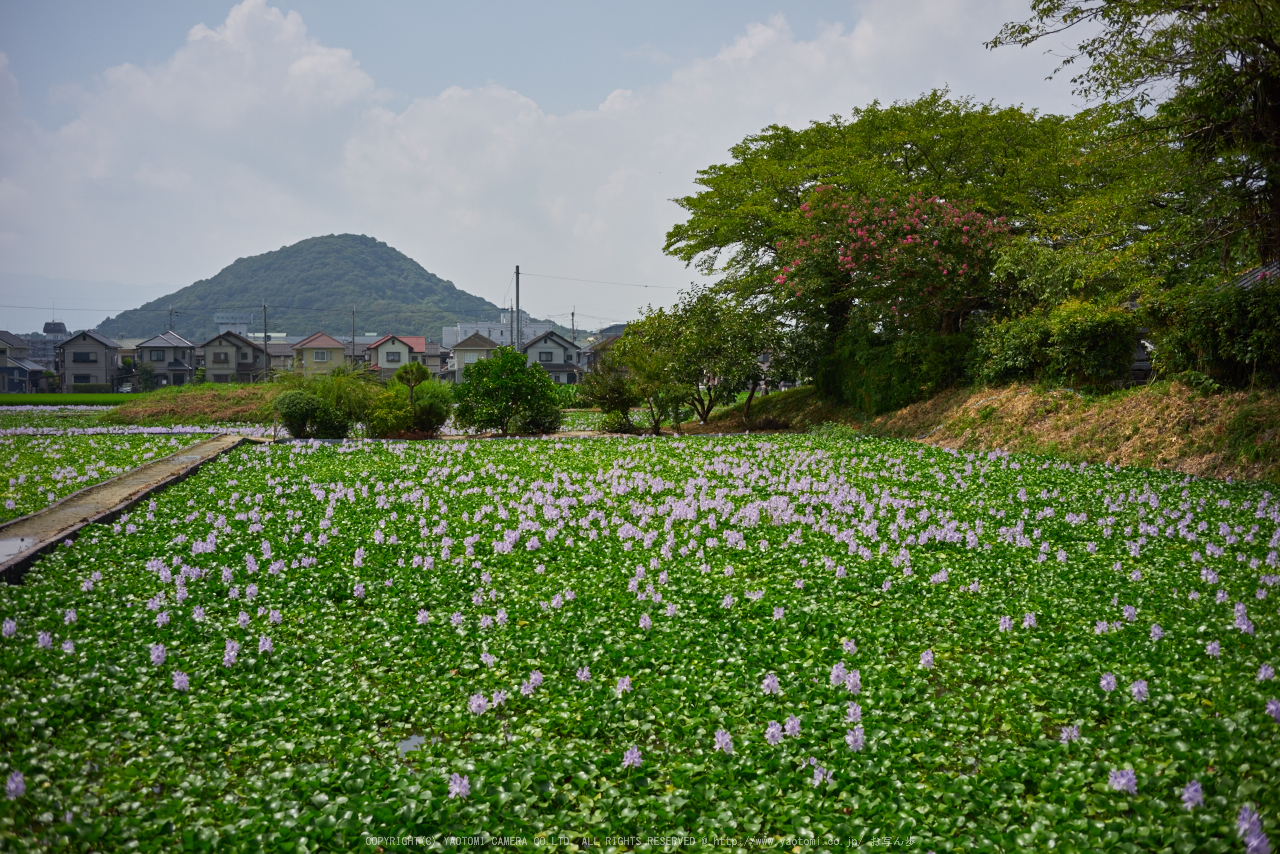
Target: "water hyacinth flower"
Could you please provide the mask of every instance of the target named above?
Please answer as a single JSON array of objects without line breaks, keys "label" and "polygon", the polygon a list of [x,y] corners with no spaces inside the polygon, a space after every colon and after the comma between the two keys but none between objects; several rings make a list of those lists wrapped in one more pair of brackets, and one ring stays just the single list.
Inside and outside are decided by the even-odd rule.
[{"label": "water hyacinth flower", "polygon": [[881,591],[887,591],[891,589],[892,583],[890,579],[886,578],[882,584]]},{"label": "water hyacinth flower", "polygon": [[1110,692],[1115,690],[1117,686],[1116,677],[1111,673],[1104,673],[1100,680],[1100,686],[1103,691]]},{"label": "water hyacinth flower", "polygon": [[714,735],[714,751],[721,751],[727,755],[733,754],[734,750],[731,737],[727,731],[719,728]]},{"label": "water hyacinth flower", "polygon": [[619,677],[615,690],[618,694],[620,696],[632,690],[632,682],[629,676]]},{"label": "water hyacinth flower", "polygon": [[223,666],[230,668],[235,664],[240,647],[238,642],[228,638],[225,643]]},{"label": "water hyacinth flower", "polygon": [[765,738],[767,743],[774,746],[781,742],[783,735],[783,731],[781,725],[775,721],[771,721],[766,725]]},{"label": "water hyacinth flower", "polygon": [[282,621],[282,616],[279,610],[272,609],[269,613],[269,621],[273,624],[280,624]]},{"label": "water hyacinth flower", "polygon": [[359,599],[363,599],[367,593],[363,582],[359,582],[354,585],[353,592],[353,597]]},{"label": "water hyacinth flower", "polygon": [[202,622],[205,620],[206,616],[204,609],[199,606],[193,607],[192,616],[193,620],[197,622]]},{"label": "water hyacinth flower", "polygon": [[641,754],[637,747],[633,746],[624,753],[622,764],[622,768],[638,768],[642,763]]},{"label": "water hyacinth flower", "polygon": [[272,640],[267,636],[260,636],[258,653],[273,653],[274,650]]},{"label": "water hyacinth flower", "polygon": [[1095,625],[1095,634],[1102,634],[1107,632],[1109,628],[1109,623],[1104,620],[1098,620]]},{"label": "water hyacinth flower", "polygon": [[1141,702],[1148,699],[1148,686],[1146,680],[1136,680],[1131,684],[1130,689],[1132,695],[1135,701]]},{"label": "water hyacinth flower", "polygon": [[1003,632],[1011,630],[1013,626],[1012,619],[1008,616],[1002,616],[999,620],[998,627],[998,631]]},{"label": "water hyacinth flower", "polygon": [[1032,611],[1024,614],[1022,622],[1022,628],[1032,628],[1036,627],[1036,616]]},{"label": "water hyacinth flower", "polygon": [[526,681],[521,684],[520,691],[523,696],[530,696],[534,690],[534,686],[530,682]]},{"label": "water hyacinth flower", "polygon": [[1271,849],[1269,839],[1262,830],[1261,820],[1255,811],[1248,805],[1242,805],[1237,815],[1237,831],[1244,841],[1246,854],[1270,854]]},{"label": "water hyacinth flower", "polygon": [[1185,809],[1189,811],[1199,806],[1203,806],[1204,801],[1202,785],[1199,780],[1192,780],[1186,784],[1181,794],[1181,798]]},{"label": "water hyacinth flower", "polygon": [[795,736],[799,735],[801,727],[801,721],[796,715],[790,715],[787,719],[784,726],[784,733],[788,736]]},{"label": "water hyacinth flower", "polygon": [[454,612],[450,617],[450,621],[452,626],[457,627],[463,624],[464,618],[461,612]]},{"label": "water hyacinth flower", "polygon": [[1206,644],[1206,654],[1211,657],[1220,658],[1221,650],[1220,642],[1216,641],[1213,641]]},{"label": "water hyacinth flower", "polygon": [[480,657],[483,664],[488,667],[492,667],[496,662],[497,658],[490,653],[484,651]]},{"label": "water hyacinth flower", "polygon": [[430,618],[428,610],[424,609],[419,609],[417,613],[416,621],[418,625],[424,625],[428,623]]},{"label": "water hyacinth flower", "polygon": [[6,781],[6,797],[10,800],[14,800],[26,794],[26,787],[24,775],[20,772],[15,770],[11,772]]},{"label": "water hyacinth flower", "polygon": [[764,693],[768,695],[777,695],[781,694],[778,679],[774,673],[770,673],[764,679],[761,686]]},{"label": "water hyacinth flower", "polygon": [[1060,740],[1063,745],[1079,740],[1080,736],[1079,727],[1075,725],[1070,725],[1062,728],[1060,735]]},{"label": "water hyacinth flower", "polygon": [[15,620],[11,618],[6,618],[0,626],[0,635],[6,638],[12,638],[16,633],[17,624]]},{"label": "water hyacinth flower", "polygon": [[496,690],[492,697],[492,706],[495,708],[504,705],[507,696],[505,692],[501,690]]},{"label": "water hyacinth flower", "polygon": [[75,609],[67,609],[64,614],[64,624],[69,625],[75,623],[77,620],[77,615]]},{"label": "water hyacinth flower", "polygon": [[172,677],[173,689],[184,692],[189,691],[189,678],[183,671],[174,671]]},{"label": "water hyacinth flower", "polygon": [[1150,638],[1154,641],[1158,641],[1162,639],[1164,635],[1164,632],[1162,628],[1159,624],[1153,624],[1150,631]]},{"label": "water hyacinth flower", "polygon": [[849,701],[848,703],[845,721],[850,723],[859,722],[862,718],[862,710],[860,705],[853,701]]},{"label": "water hyacinth flower", "polygon": [[1122,791],[1131,794],[1137,794],[1137,785],[1136,774],[1133,769],[1112,769],[1109,774],[1108,784],[1111,789],[1115,791]]},{"label": "water hyacinth flower", "polygon": [[856,654],[858,648],[854,640],[845,640],[842,645],[843,651],[847,654],[851,655]]},{"label": "water hyacinth flower", "polygon": [[652,620],[648,614],[642,614],[639,621],[640,628],[647,630],[651,628],[652,624]]},{"label": "water hyacinth flower", "polygon": [[1266,681],[1274,678],[1275,674],[1273,667],[1268,664],[1262,664],[1257,677],[1257,682]]},{"label": "water hyacinth flower", "polygon": [[46,649],[52,649],[52,638],[51,633],[44,631],[39,631],[37,637],[37,643],[39,648]]},{"label": "water hyacinth flower", "polygon": [[782,607],[776,607],[773,609],[773,613],[772,617],[775,621],[784,619],[785,613],[785,609]]},{"label": "water hyacinth flower", "polygon": [[920,666],[931,670],[934,666],[934,655],[932,650],[928,649],[921,654],[920,659]]},{"label": "water hyacinth flower", "polygon": [[579,681],[586,682],[590,682],[592,678],[590,670],[588,666],[583,666],[577,670],[576,677]]},{"label": "water hyacinth flower", "polygon": [[675,617],[677,613],[677,605],[674,603],[670,603],[666,606],[665,615],[668,617]]},{"label": "water hyacinth flower", "polygon": [[469,777],[454,773],[450,779],[448,789],[448,797],[464,799],[470,795],[470,791]]},{"label": "water hyacinth flower", "polygon": [[865,734],[864,729],[860,724],[852,729],[847,730],[845,739],[847,745],[852,751],[859,752],[865,747]]},{"label": "water hyacinth flower", "polygon": [[723,599],[721,603],[721,607],[725,609],[730,609],[737,600],[730,594],[726,594]]},{"label": "water hyacinth flower", "polygon": [[861,692],[862,686],[860,676],[860,671],[855,669],[847,673],[844,679],[844,686],[848,692],[856,695]]},{"label": "water hyacinth flower", "polygon": [[240,611],[237,620],[237,625],[242,629],[247,628],[250,622],[250,615],[246,612]]},{"label": "water hyacinth flower", "polygon": [[471,713],[479,716],[489,709],[488,699],[482,694],[477,693],[471,696],[468,703],[468,708]]},{"label": "water hyacinth flower", "polygon": [[164,664],[167,655],[166,650],[163,644],[153,644],[150,650],[150,659],[153,666],[160,666]]},{"label": "water hyacinth flower", "polygon": [[74,652],[75,648],[74,642],[70,640],[67,640],[62,643],[61,648],[63,652],[69,654]]},{"label": "water hyacinth flower", "polygon": [[543,682],[543,676],[539,670],[535,670],[530,673],[529,681],[535,688],[540,687]]},{"label": "water hyacinth flower", "polygon": [[832,666],[829,678],[831,686],[837,686],[843,683],[844,679],[847,674],[847,670],[843,662],[837,662]]},{"label": "water hyacinth flower", "polygon": [[1265,709],[1267,713],[1278,723],[1280,723],[1280,699],[1271,698],[1267,701]]}]

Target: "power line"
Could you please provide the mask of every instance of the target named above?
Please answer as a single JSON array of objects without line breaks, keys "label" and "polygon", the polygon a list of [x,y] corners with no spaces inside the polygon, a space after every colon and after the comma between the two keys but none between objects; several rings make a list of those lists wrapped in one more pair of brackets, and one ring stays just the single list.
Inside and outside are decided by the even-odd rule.
[{"label": "power line", "polygon": [[662,286],[631,283],[624,283],[612,281],[596,280],[568,277],[537,274],[522,272],[523,276],[572,281],[588,283],[596,283],[652,289],[680,290],[674,286]]}]

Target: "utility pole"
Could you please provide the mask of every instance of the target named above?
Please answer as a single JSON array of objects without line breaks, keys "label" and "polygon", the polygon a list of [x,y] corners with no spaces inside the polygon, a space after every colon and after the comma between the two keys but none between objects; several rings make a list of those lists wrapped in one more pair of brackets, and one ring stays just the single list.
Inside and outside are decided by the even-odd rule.
[{"label": "utility pole", "polygon": [[173,332],[173,318],[175,311],[171,305],[168,310],[169,314],[168,331]]},{"label": "utility pole", "polygon": [[518,264],[515,268],[515,331],[513,343],[518,352],[521,345],[521,326],[520,305],[520,269]]},{"label": "utility pole", "polygon": [[576,344],[576,305],[571,312],[572,343]]},{"label": "utility pole", "polygon": [[263,351],[265,362],[263,374],[263,382],[266,382],[268,372],[270,368],[270,354],[267,346],[268,340],[268,307],[264,301],[263,308],[264,317],[263,324]]},{"label": "utility pole", "polygon": [[351,341],[351,351],[350,364],[354,369],[355,361],[355,348],[356,344],[355,339],[355,330],[356,326],[355,319],[355,310],[353,307],[352,314]]}]

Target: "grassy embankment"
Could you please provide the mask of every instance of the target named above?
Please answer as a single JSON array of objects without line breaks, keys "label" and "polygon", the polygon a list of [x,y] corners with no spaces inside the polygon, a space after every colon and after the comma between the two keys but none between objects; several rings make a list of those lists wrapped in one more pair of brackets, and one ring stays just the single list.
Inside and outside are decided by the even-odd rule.
[{"label": "grassy embankment", "polygon": [[34,393],[32,394],[0,394],[0,406],[116,406],[136,399],[145,398],[145,394],[127,394],[105,393],[98,394],[58,393]]},{"label": "grassy embankment", "polygon": [[[1093,397],[1066,390],[1020,385],[996,389],[959,388],[866,422],[853,411],[820,401],[811,387],[761,397],[753,406],[753,423],[780,429],[803,429],[823,423],[843,423],[869,435],[920,440],[932,445],[971,451],[997,449],[1053,455],[1068,461],[1099,461],[1176,470],[1199,476],[1247,478],[1280,482],[1280,391],[1238,391],[1206,396],[1177,382],[1161,382]],[[715,430],[742,426],[741,407],[732,407],[715,414],[710,425]]]},{"label": "grassy embankment", "polygon": [[229,423],[270,423],[273,419],[272,402],[276,395],[288,389],[284,384],[263,384],[241,385],[204,383],[196,385],[169,387],[142,395],[134,396],[127,402],[100,417],[105,423],[149,425]]}]

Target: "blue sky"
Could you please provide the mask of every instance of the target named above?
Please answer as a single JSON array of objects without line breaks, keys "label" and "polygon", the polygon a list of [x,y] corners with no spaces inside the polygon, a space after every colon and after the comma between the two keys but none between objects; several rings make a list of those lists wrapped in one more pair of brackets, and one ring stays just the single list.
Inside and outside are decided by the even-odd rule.
[{"label": "blue sky", "polygon": [[661,253],[662,235],[681,215],[669,199],[690,192],[696,170],[724,159],[728,146],[771,122],[800,125],[876,100],[893,101],[948,84],[954,93],[1063,113],[1077,108],[1066,81],[1044,81],[1055,62],[1038,51],[987,51],[981,46],[1005,21],[1026,17],[1026,3],[1013,0],[917,0],[846,2],[448,3],[371,0],[367,2],[91,2],[2,0],[0,15],[0,304],[42,307],[0,309],[0,327],[26,331],[49,317],[51,302],[69,326],[81,326],[214,273],[232,261],[319,234],[353,232],[375,235],[461,287],[498,302],[508,298],[511,267],[568,277],[660,285],[651,289],[533,279],[522,300],[537,315],[561,314],[576,306],[583,318],[626,319],[647,303],[668,303],[693,274]]}]

